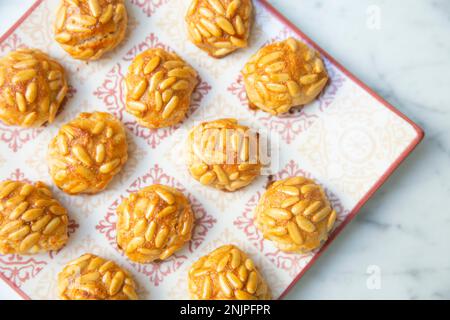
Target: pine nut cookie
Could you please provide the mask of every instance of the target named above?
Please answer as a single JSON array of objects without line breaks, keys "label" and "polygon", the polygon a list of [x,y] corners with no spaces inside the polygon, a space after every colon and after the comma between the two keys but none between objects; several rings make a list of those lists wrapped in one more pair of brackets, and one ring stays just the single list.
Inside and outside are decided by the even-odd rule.
[{"label": "pine nut cookie", "polygon": [[56,199],[54,199],[50,190],[44,183],[38,182],[31,184],[19,181],[6,180],[0,183],[0,254],[34,254],[38,252],[54,250],[58,250],[64,246],[68,239],[68,218],[66,210]]},{"label": "pine nut cookie", "polygon": [[57,62],[44,53],[36,49],[19,49],[8,54],[0,59],[0,120],[7,125],[11,125],[25,127],[38,127],[47,122],[52,123],[54,120],[59,108],[65,97],[68,89],[64,68]]},{"label": "pine nut cookie", "polygon": [[50,174],[54,182],[60,189],[69,194],[94,194],[103,190],[111,180],[122,168],[128,159],[126,133],[124,128],[120,121],[110,114],[102,112],[80,113],[76,118],[62,126],[58,133],[50,142],[47,157]]},{"label": "pine nut cookie", "polygon": [[210,186],[218,189],[231,192],[242,188],[248,185],[256,178],[260,175],[261,167],[259,149],[259,135],[246,126],[238,124],[237,119],[220,119],[214,121],[201,123],[190,131],[188,138],[188,165],[190,174],[198,181],[204,185]]},{"label": "pine nut cookie", "polygon": [[250,59],[244,67],[242,73],[247,94],[249,101],[251,107],[260,109],[274,115],[282,114],[287,112],[293,107],[305,105],[313,101],[320,93],[324,88],[328,81],[328,75],[320,54],[305,44],[293,38],[288,38],[287,40],[271,44],[262,48],[254,55]]},{"label": "pine nut cookie", "polygon": [[143,263],[147,263],[157,260],[164,260],[168,258],[182,247],[190,240],[194,221],[194,214],[188,200],[181,192],[174,188],[162,185],[156,184],[144,188],[132,194],[120,204],[117,210],[118,219],[117,226],[117,241],[119,248],[122,248],[129,259],[136,262]]},{"label": "pine nut cookie", "polygon": [[263,234],[264,238],[273,241],[275,245],[281,250],[288,252],[306,253],[319,247],[328,238],[328,234],[332,229],[336,219],[336,213],[332,208],[330,203],[322,187],[311,180],[301,176],[294,177],[277,181],[270,185],[266,191],[262,196],[256,208],[255,215],[255,222],[258,228]]},{"label": "pine nut cookie", "polygon": [[197,76],[197,72],[176,54],[159,48],[146,50],[137,56],[130,65],[126,79],[126,110],[136,117],[137,121],[142,125],[149,128],[160,128],[174,125],[182,121],[185,117],[190,105],[191,95],[198,83]]},{"label": "pine nut cookie", "polygon": [[191,298],[197,300],[271,300],[271,295],[270,290],[264,279],[250,258],[242,251],[237,247],[233,245],[225,245],[216,249],[207,255],[203,256],[192,265],[188,273],[188,286]]},{"label": "pine nut cookie", "polygon": [[61,0],[56,13],[56,18],[54,23],[55,39],[67,53],[76,59],[85,60],[95,60],[100,58],[104,53],[113,49],[124,39],[126,33],[128,17],[126,7],[123,0]]},{"label": "pine nut cookie", "polygon": [[68,263],[58,275],[58,292],[61,299],[66,300],[137,300],[136,286],[134,280],[126,270],[122,268],[113,261],[102,258],[93,254],[87,253]]},{"label": "pine nut cookie", "polygon": [[252,21],[253,7],[251,0],[193,0],[189,8],[185,18],[187,25],[188,35],[193,44],[215,58],[221,58],[240,48],[247,47],[250,30]]}]

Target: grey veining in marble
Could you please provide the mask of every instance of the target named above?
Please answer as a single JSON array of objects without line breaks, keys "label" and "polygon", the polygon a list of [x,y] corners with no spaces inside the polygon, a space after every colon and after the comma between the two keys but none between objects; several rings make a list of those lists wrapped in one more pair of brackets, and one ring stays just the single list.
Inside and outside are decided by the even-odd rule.
[{"label": "grey veining in marble", "polygon": [[[351,223],[286,298],[293,299],[326,298],[450,299],[450,209],[447,203],[450,197],[450,4],[447,0],[435,1],[409,0],[385,1],[350,0],[330,1],[270,1],[281,11],[352,72],[400,110],[423,127],[426,133],[426,139],[361,211],[359,216]],[[366,272],[369,265],[377,265],[381,273],[381,289],[371,289],[366,286],[369,276]],[[374,7],[379,7],[379,29],[368,27],[367,22]]]}]

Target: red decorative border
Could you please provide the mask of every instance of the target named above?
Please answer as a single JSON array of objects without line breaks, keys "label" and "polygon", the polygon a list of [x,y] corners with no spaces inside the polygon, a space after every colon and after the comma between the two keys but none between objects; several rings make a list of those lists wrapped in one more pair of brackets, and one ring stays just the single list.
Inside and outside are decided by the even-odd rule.
[{"label": "red decorative border", "polygon": [[[425,135],[423,129],[416,124],[401,112],[385,100],[379,96],[371,89],[346,69],[293,24],[288,20],[271,5],[265,0],[258,0],[262,5],[282,23],[308,42],[308,43],[328,59],[343,73],[388,109],[400,117],[411,125],[417,133],[416,138],[411,143],[390,166],[367,193],[357,204],[338,228],[336,229],[327,242],[291,283],[279,297],[280,300],[286,295],[295,284],[315,262],[330,245],[336,237],[357,214],[362,207],[387,180],[390,176],[417,146],[423,139]],[[25,13],[0,39],[0,43],[10,36],[31,13],[41,4],[43,0],[37,0]],[[0,272],[0,278],[5,282],[24,299],[32,299]]]}]

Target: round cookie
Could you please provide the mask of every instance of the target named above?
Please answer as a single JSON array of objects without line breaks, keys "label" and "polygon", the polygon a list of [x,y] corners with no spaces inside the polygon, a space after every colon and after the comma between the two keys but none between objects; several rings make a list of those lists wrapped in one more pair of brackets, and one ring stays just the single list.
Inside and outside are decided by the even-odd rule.
[{"label": "round cookie", "polygon": [[52,123],[65,96],[68,90],[68,87],[63,67],[57,62],[44,53],[36,49],[19,49],[8,54],[0,59],[0,120],[7,125],[12,125],[24,127],[38,127],[47,122]]},{"label": "round cookie", "polygon": [[262,276],[250,258],[242,251],[237,247],[233,245],[224,245],[197,260],[191,267],[188,273],[188,286],[191,298],[197,300],[271,300],[271,295],[270,290]]},{"label": "round cookie", "polygon": [[261,167],[259,149],[259,135],[251,130],[246,126],[238,124],[237,119],[221,119],[213,121],[201,123],[190,131],[188,138],[188,147],[189,151],[188,164],[189,171],[192,176],[201,183],[225,191],[235,191],[248,185],[257,177],[260,175]]},{"label": "round cookie", "polygon": [[262,48],[247,62],[242,71],[245,87],[249,101],[251,107],[260,109],[267,112],[275,115],[285,113],[293,107],[304,105],[309,103],[316,99],[325,86],[328,81],[328,75],[319,53],[309,47],[305,44],[293,38],[289,38],[286,40],[268,45]]},{"label": "round cookie", "polygon": [[305,253],[317,248],[327,239],[336,219],[336,213],[332,208],[330,203],[322,187],[311,180],[301,176],[294,177],[277,181],[270,185],[266,191],[262,196],[255,210],[255,222],[258,228],[263,234],[264,238],[273,241],[275,245],[280,249],[287,252]]},{"label": "round cookie", "polygon": [[58,133],[50,142],[47,157],[50,174],[54,182],[60,189],[69,194],[78,194],[82,193],[93,194],[102,191],[120,170],[128,159],[126,133],[122,124],[112,114],[101,112],[81,113],[74,119],[61,127]]},{"label": "round cookie", "polygon": [[113,261],[88,253],[68,263],[58,275],[58,292],[61,299],[66,300],[137,300],[136,286],[134,281],[127,271],[120,267]]},{"label": "round cookie", "polygon": [[178,190],[171,187],[156,184],[144,188],[132,194],[120,204],[117,210],[118,219],[117,226],[117,242],[119,247],[123,249],[128,258],[133,261],[140,263],[147,263],[157,260],[164,260],[168,258],[182,247],[190,240],[194,221],[194,214],[191,209],[188,199]]},{"label": "round cookie", "polygon": [[127,26],[127,11],[123,0],[61,0],[56,15],[54,26],[56,40],[66,52],[70,54],[73,58],[83,60],[94,60],[100,58],[104,53],[113,49],[122,41],[125,35]]},{"label": "round cookie", "polygon": [[33,185],[25,182],[7,180],[0,183],[0,254],[32,254],[43,251],[58,250],[64,246],[68,239],[68,218],[66,210],[53,196],[49,188],[43,182],[37,182]]},{"label": "round cookie", "polygon": [[252,21],[253,7],[251,0],[193,0],[188,10],[185,18],[187,25],[188,35],[193,44],[215,58],[221,58],[240,48],[247,47],[250,30]]},{"label": "round cookie", "polygon": [[139,124],[149,128],[160,128],[175,125],[183,120],[189,108],[190,104],[191,95],[198,83],[196,71],[179,57],[177,54],[165,51],[164,49],[157,48],[144,51],[135,58],[129,67],[125,81],[127,90],[126,97],[126,110],[135,116]]}]

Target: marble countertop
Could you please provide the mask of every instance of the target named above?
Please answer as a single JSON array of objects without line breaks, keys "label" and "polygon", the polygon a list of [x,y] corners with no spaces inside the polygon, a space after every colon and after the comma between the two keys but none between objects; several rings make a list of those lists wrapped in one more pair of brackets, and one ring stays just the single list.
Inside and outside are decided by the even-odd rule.
[{"label": "marble countertop", "polygon": [[[450,3],[446,0],[341,0],[337,1],[315,0],[270,0],[275,7],[353,73],[391,103],[421,126],[426,132],[425,140],[363,208],[360,213],[289,293],[286,299],[450,299],[450,210],[447,202],[450,198]],[[0,34],[4,33],[31,4],[33,0],[0,1]],[[0,282],[0,300],[19,298],[16,294]]]}]

